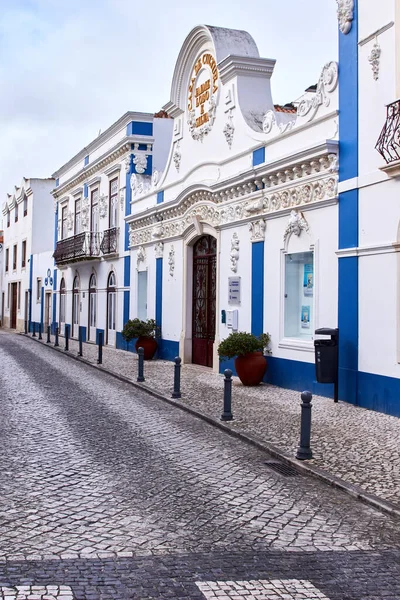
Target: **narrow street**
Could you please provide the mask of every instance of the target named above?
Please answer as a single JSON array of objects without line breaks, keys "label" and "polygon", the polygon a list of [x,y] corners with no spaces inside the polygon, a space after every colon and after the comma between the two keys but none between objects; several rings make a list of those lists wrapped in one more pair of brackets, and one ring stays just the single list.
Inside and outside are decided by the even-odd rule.
[{"label": "narrow street", "polygon": [[264,464],[272,458],[205,423],[128,385],[22,336],[0,332],[1,450],[0,459],[0,598],[63,598],[67,600],[115,600],[243,598],[311,600],[398,600],[400,596],[400,522],[309,476],[284,477]]}]

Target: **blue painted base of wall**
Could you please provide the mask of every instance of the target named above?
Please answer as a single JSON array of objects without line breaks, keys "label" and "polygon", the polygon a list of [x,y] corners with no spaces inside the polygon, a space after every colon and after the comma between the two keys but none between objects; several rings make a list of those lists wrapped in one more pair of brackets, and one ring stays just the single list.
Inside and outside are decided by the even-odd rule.
[{"label": "blue painted base of wall", "polygon": [[174,361],[175,357],[179,356],[179,342],[175,341],[168,340],[162,339],[158,340],[158,345],[157,358],[164,360]]},{"label": "blue painted base of wall", "polygon": [[[334,388],[333,384],[320,384],[315,381],[315,364],[284,359],[268,356],[267,359],[268,365],[268,369],[264,378],[264,382],[281,387],[294,390],[301,392],[305,390],[308,390],[315,394],[326,397],[333,398],[334,394]],[[224,361],[220,362],[220,373],[223,373],[225,369],[231,369],[234,375],[237,375],[234,364],[234,359]]]},{"label": "blue painted base of wall", "polygon": [[132,340],[128,342],[124,339],[121,333],[122,332],[117,332],[116,335],[116,348],[119,349],[131,352],[136,353],[135,345],[136,341],[136,339]]},{"label": "blue painted base of wall", "polygon": [[393,416],[400,417],[400,379],[368,373],[358,372],[358,405],[365,408],[388,414]]},{"label": "blue painted base of wall", "polygon": [[105,334],[104,329],[96,328],[96,345],[100,344],[99,343],[99,333],[101,332],[103,335],[103,345],[105,345]]},{"label": "blue painted base of wall", "polygon": [[58,326],[58,322],[54,321],[51,326],[51,334],[54,335],[55,335],[56,329]]},{"label": "blue painted base of wall", "polygon": [[87,327],[85,326],[80,326],[80,328],[82,332],[82,341],[85,343],[87,340]]}]

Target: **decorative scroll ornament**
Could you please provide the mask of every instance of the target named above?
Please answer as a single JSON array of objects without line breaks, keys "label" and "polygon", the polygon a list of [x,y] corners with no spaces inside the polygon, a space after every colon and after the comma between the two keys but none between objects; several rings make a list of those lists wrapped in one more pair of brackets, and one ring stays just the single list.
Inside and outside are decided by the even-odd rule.
[{"label": "decorative scroll ornament", "polygon": [[120,191],[119,197],[121,210],[124,210],[125,200],[125,188],[122,188]]},{"label": "decorative scroll ornament", "polygon": [[131,161],[131,157],[129,156],[127,157],[126,157],[124,162],[125,164],[125,171],[128,172],[129,172],[130,168]]},{"label": "decorative scroll ornament", "polygon": [[138,175],[135,173],[133,173],[130,178],[130,184],[132,193],[132,197],[136,197],[144,194],[151,190],[151,177],[148,175]]},{"label": "decorative scroll ornament", "polygon": [[99,216],[102,220],[103,219],[107,216],[108,210],[108,196],[104,194],[101,194],[99,198]]},{"label": "decorative scroll ornament", "polygon": [[71,211],[69,211],[67,217],[67,229],[68,231],[72,231],[74,223],[74,220],[73,215]]},{"label": "decorative scroll ornament", "polygon": [[87,230],[88,229],[89,221],[89,199],[90,198],[86,197],[82,199],[81,212],[81,225],[83,230]]},{"label": "decorative scroll ornament", "polygon": [[233,118],[232,111],[230,111],[228,116],[228,120],[223,129],[224,134],[229,147],[231,150],[235,128],[233,124]]},{"label": "decorative scroll ornament", "polygon": [[146,252],[144,247],[142,246],[140,246],[137,251],[137,258],[136,256],[137,263],[137,267],[139,266],[140,262],[145,262],[146,258]]},{"label": "decorative scroll ornament", "polygon": [[249,223],[249,229],[251,236],[251,241],[263,241],[265,238],[266,222],[262,219],[252,222]]},{"label": "decorative scroll ornament", "polygon": [[262,126],[264,134],[268,134],[271,132],[275,125],[278,125],[280,134],[284,133],[291,130],[294,126],[296,122],[296,118],[285,122],[277,123],[276,118],[275,111],[271,109],[264,114]]},{"label": "decorative scroll ornament", "polygon": [[338,4],[337,13],[340,31],[344,34],[348,34],[350,32],[354,15],[354,0],[337,0],[337,6]]},{"label": "decorative scroll ornament", "polygon": [[235,232],[232,237],[231,244],[230,260],[231,262],[231,269],[235,274],[237,271],[237,265],[239,258],[239,248],[240,242],[237,233]]},{"label": "decorative scroll ornament", "polygon": [[175,265],[175,252],[174,247],[172,244],[171,246],[168,257],[169,273],[171,277],[173,276]]},{"label": "decorative scroll ornament", "polygon": [[161,178],[162,172],[157,171],[159,170],[154,170],[153,174],[152,175],[152,186],[155,187],[156,187],[159,182]]},{"label": "decorative scroll ornament", "polygon": [[156,258],[162,258],[163,256],[163,252],[164,246],[163,242],[159,242],[155,245],[154,249]]},{"label": "decorative scroll ornament", "polygon": [[299,117],[304,117],[309,114],[308,121],[312,120],[317,112],[320,106],[329,107],[330,101],[328,94],[330,94],[336,89],[338,81],[338,66],[336,62],[333,61],[328,63],[324,66],[318,82],[316,91],[311,98],[305,98],[299,103],[297,113]]},{"label": "decorative scroll ornament", "polygon": [[134,164],[136,169],[136,173],[141,174],[143,174],[147,168],[147,161],[148,155],[143,152],[138,152],[134,155],[133,164]]},{"label": "decorative scroll ornament", "polygon": [[299,236],[304,229],[307,233],[309,230],[309,226],[302,212],[294,210],[292,210],[289,217],[288,223],[285,230],[284,235],[284,243],[289,236],[293,234]]},{"label": "decorative scroll ornament", "polygon": [[174,151],[173,155],[173,159],[175,166],[176,170],[179,172],[180,165],[181,161],[180,144],[180,141],[176,142]]},{"label": "decorative scroll ornament", "polygon": [[371,51],[371,53],[369,57],[368,58],[369,63],[371,64],[373,75],[374,80],[378,80],[379,76],[380,60],[381,53],[381,49],[377,41],[376,41]]}]

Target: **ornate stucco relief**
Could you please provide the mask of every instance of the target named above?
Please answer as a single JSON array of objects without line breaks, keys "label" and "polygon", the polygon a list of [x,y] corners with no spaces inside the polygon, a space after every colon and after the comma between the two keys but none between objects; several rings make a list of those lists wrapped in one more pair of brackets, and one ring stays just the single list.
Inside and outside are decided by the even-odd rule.
[{"label": "ornate stucco relief", "polygon": [[379,76],[380,60],[381,53],[381,49],[377,41],[376,41],[371,51],[371,53],[368,58],[369,63],[371,64],[373,76],[374,80],[378,80]]},{"label": "ornate stucco relief", "polygon": [[173,154],[173,159],[177,172],[179,172],[181,160],[180,143],[179,139],[175,144],[175,146]]},{"label": "ornate stucco relief", "polygon": [[171,245],[168,257],[169,273],[171,277],[173,276],[175,265],[175,252],[174,247],[175,246]]},{"label": "ornate stucco relief", "polygon": [[231,264],[231,269],[235,274],[237,271],[237,265],[239,258],[239,251],[240,243],[239,238],[237,233],[235,232],[232,237],[231,242],[230,260]]},{"label": "ornate stucco relief", "polygon": [[163,256],[164,245],[163,242],[159,242],[155,245],[154,249],[156,258],[162,258]]},{"label": "ornate stucco relief", "polygon": [[250,238],[252,242],[257,241],[263,241],[265,238],[266,222],[262,219],[258,219],[260,220],[254,221],[249,223]]},{"label": "ornate stucco relief", "polygon": [[233,117],[232,110],[230,110],[228,115],[228,119],[224,126],[223,131],[226,140],[230,149],[231,149],[232,144],[234,135],[235,128],[233,122]]},{"label": "ornate stucco relief", "polygon": [[288,223],[285,229],[284,236],[284,244],[288,238],[293,234],[299,236],[304,229],[307,233],[309,230],[309,226],[302,212],[296,210],[292,210],[289,217]]},{"label": "ornate stucco relief", "polygon": [[90,204],[89,199],[88,197],[84,197],[82,201],[81,208],[81,225],[83,230],[87,230],[89,225],[89,216]]},{"label": "ornate stucco relief", "polygon": [[344,34],[348,34],[350,32],[354,15],[354,0],[337,0],[337,13],[340,31]]},{"label": "ornate stucco relief", "polygon": [[325,65],[323,69],[317,85],[317,89],[314,95],[309,98],[305,98],[299,103],[297,113],[298,117],[303,117],[308,116],[308,121],[312,120],[317,112],[319,107],[322,105],[328,107],[330,103],[329,95],[336,89],[338,82],[338,64],[335,62],[330,62]]},{"label": "ornate stucco relief", "polygon": [[107,217],[108,209],[108,196],[104,194],[101,194],[99,198],[99,216],[102,220],[103,219]]},{"label": "ornate stucco relief", "polygon": [[[255,178],[239,185],[231,185],[220,191],[199,190],[189,195],[179,205],[159,210],[157,215],[140,216],[130,224],[130,246],[136,246],[149,243],[155,239],[164,240],[182,235],[189,227],[193,226],[193,219],[211,224],[214,228],[230,223],[248,221],[251,216],[257,221],[273,213],[286,211],[310,204],[335,199],[337,195],[337,157],[334,153],[323,156],[286,169]],[[160,217],[164,220],[157,222]]]},{"label": "ornate stucco relief", "polygon": [[136,256],[137,263],[137,267],[139,266],[140,262],[145,262],[146,258],[146,253],[145,248],[141,247],[139,247],[137,251],[137,258]]}]

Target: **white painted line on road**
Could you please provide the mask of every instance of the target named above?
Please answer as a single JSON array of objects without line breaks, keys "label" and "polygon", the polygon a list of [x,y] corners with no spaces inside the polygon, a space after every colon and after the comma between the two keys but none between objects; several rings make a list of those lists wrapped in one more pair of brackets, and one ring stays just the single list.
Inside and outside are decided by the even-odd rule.
[{"label": "white painted line on road", "polygon": [[26,586],[4,587],[0,587],[0,596],[1,600],[27,600],[31,599],[44,600],[74,600],[72,589],[68,586],[44,585],[39,586],[31,585],[33,586],[27,585]]},{"label": "white painted line on road", "polygon": [[224,581],[216,581],[197,582],[195,583],[207,600],[283,600],[328,600],[330,599],[314,586],[308,580],[287,579],[277,580]]}]

